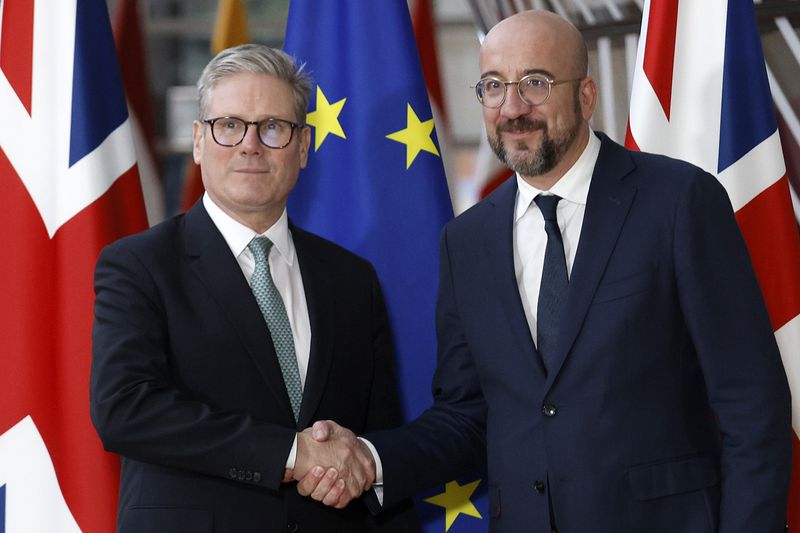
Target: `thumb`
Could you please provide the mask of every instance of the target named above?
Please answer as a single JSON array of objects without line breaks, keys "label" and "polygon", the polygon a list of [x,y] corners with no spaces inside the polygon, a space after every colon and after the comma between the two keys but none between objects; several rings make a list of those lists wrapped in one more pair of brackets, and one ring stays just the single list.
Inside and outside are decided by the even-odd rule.
[{"label": "thumb", "polygon": [[328,440],[331,436],[333,432],[332,424],[328,421],[318,421],[313,424],[312,429],[312,436],[315,441],[319,442],[323,442]]}]

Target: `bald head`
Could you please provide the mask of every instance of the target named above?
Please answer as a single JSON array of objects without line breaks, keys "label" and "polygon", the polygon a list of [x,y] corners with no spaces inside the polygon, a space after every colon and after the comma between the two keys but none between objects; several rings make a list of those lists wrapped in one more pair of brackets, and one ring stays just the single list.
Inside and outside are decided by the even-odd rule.
[{"label": "bald head", "polygon": [[560,73],[554,73],[560,78],[584,78],[588,73],[588,54],[586,44],[579,30],[571,23],[553,12],[541,10],[531,10],[518,13],[496,24],[487,34],[481,48],[481,70],[484,70],[484,60],[487,55],[509,54],[515,51],[522,53],[535,52],[536,57],[548,58],[552,64],[561,64]]},{"label": "bald head", "polygon": [[[493,27],[484,40],[480,53],[481,80],[494,79],[495,96],[499,81],[503,86],[502,101],[496,97],[489,105],[483,100],[483,116],[489,142],[499,159],[538,189],[547,190],[574,164],[588,143],[590,132],[589,124],[596,102],[597,86],[587,71],[588,58],[586,45],[580,33],[571,23],[549,11],[533,10],[516,14]],[[541,81],[547,79],[546,94],[542,94],[542,85],[519,84],[524,79]]]}]

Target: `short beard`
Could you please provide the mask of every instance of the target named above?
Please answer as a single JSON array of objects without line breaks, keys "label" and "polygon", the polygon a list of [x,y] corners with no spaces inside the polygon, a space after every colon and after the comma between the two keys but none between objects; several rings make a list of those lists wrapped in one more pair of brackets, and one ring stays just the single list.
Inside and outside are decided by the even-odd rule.
[{"label": "short beard", "polygon": [[[575,103],[575,120],[561,137],[551,137],[546,122],[542,120],[531,120],[522,116],[497,126],[494,135],[487,135],[489,143],[497,157],[510,168],[522,176],[540,176],[552,170],[561,160],[578,135],[581,125],[580,116],[580,104],[576,96]],[[542,139],[540,145],[536,151],[532,152],[524,142],[519,141],[516,147],[521,153],[512,159],[501,139],[501,133],[506,132],[537,131],[542,129]]]}]

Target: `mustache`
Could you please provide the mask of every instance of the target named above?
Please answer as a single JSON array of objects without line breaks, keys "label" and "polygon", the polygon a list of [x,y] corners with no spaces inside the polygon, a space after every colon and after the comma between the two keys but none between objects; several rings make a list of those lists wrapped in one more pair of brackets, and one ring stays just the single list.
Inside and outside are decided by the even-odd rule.
[{"label": "mustache", "polygon": [[528,132],[538,130],[546,130],[547,126],[545,120],[532,120],[526,117],[518,117],[518,118],[507,121],[497,126],[497,133],[508,132],[516,133],[521,132]]}]

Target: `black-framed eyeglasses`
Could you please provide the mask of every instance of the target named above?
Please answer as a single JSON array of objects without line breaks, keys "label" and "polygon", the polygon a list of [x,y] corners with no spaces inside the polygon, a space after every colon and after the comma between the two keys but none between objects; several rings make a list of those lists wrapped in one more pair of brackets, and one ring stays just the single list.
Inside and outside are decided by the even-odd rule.
[{"label": "black-framed eyeglasses", "polygon": [[227,147],[238,146],[244,139],[250,126],[255,126],[257,130],[259,139],[262,144],[270,148],[277,149],[283,149],[292,141],[294,130],[305,126],[286,120],[272,117],[257,121],[246,121],[237,117],[218,117],[200,121],[211,126],[212,137],[217,144]]},{"label": "black-framed eyeglasses", "polygon": [[550,96],[553,86],[562,84],[582,81],[583,78],[557,81],[542,74],[537,73],[524,76],[517,81],[500,79],[492,76],[483,78],[471,87],[475,89],[478,101],[487,108],[498,108],[503,104],[506,98],[506,93],[508,85],[517,85],[517,91],[521,100],[528,105],[535,106],[544,104]]}]

